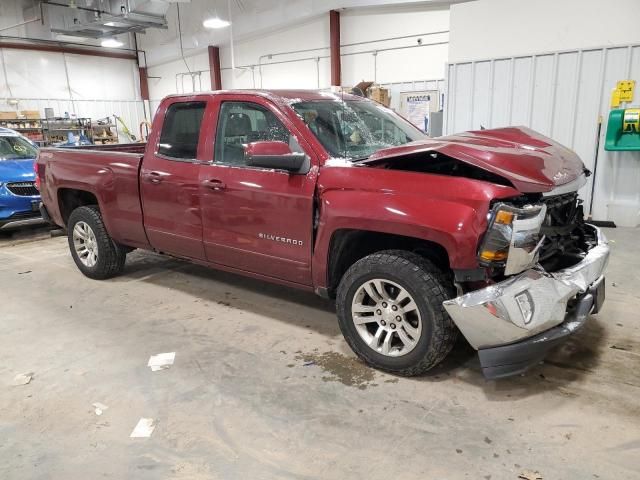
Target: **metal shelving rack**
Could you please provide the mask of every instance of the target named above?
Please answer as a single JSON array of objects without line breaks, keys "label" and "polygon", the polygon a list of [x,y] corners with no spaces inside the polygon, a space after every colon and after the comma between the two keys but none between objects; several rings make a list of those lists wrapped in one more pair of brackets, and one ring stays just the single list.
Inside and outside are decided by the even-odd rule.
[{"label": "metal shelving rack", "polygon": [[[102,144],[115,144],[119,143],[118,127],[114,117],[106,117],[102,119],[92,122],[93,139],[95,145]],[[99,123],[106,121],[108,123]]]},{"label": "metal shelving rack", "polygon": [[56,143],[67,141],[67,134],[70,132],[77,136],[83,133],[93,143],[93,131],[91,119],[86,117],[76,118],[54,117],[56,118],[41,119],[45,143],[49,145]]},{"label": "metal shelving rack", "polygon": [[0,127],[8,128],[20,133],[32,141],[41,145],[45,144],[45,139],[43,129],[43,119],[14,118],[12,119],[0,119]]}]

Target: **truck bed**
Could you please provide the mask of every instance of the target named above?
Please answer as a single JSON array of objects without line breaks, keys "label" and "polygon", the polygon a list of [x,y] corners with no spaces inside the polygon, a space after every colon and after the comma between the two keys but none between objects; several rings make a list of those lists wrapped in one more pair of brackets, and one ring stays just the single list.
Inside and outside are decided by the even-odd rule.
[{"label": "truck bed", "polygon": [[100,206],[103,218],[110,234],[114,240],[129,245],[143,248],[149,245],[144,231],[139,186],[139,171],[145,147],[145,143],[61,148],[44,148],[39,151],[37,162],[40,176],[45,178],[41,188],[42,197],[54,222],[64,227],[76,195],[93,195]]}]

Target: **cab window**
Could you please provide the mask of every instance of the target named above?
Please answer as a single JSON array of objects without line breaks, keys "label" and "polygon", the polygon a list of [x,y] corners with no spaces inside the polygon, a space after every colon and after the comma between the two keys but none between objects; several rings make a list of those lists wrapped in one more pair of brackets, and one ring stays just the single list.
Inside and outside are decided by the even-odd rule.
[{"label": "cab window", "polygon": [[281,141],[287,143],[293,152],[303,152],[295,138],[276,116],[273,112],[261,105],[249,102],[223,102],[220,109],[215,145],[215,163],[245,166],[244,146],[251,142],[264,141]]},{"label": "cab window", "polygon": [[174,103],[169,106],[166,112],[161,133],[158,150],[158,154],[174,159],[181,160],[194,160],[197,156],[197,152],[201,125],[206,103],[204,102],[183,102],[181,103]]}]

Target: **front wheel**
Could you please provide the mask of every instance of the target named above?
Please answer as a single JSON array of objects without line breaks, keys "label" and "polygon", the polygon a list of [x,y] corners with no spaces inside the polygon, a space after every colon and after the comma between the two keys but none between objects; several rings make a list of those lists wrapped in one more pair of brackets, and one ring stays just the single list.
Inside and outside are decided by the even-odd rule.
[{"label": "front wheel", "polygon": [[353,264],[343,277],[339,285],[336,303],[340,328],[348,344],[359,357],[373,367],[399,375],[411,376],[423,373],[440,363],[452,349],[457,337],[457,329],[444,309],[442,302],[452,296],[453,292],[440,271],[428,260],[411,252],[389,250],[370,255]]},{"label": "front wheel", "polygon": [[70,215],[67,226],[68,242],[72,257],[77,266],[84,275],[93,279],[106,279],[117,275],[123,270],[127,252],[120,246],[114,242],[107,232],[99,210],[96,206],[84,206],[76,209]]}]

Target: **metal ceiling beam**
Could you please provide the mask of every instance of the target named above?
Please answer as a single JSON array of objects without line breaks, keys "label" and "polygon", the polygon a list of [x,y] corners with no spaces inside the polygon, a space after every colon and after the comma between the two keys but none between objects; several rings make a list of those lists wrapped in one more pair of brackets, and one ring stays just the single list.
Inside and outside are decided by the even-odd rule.
[{"label": "metal ceiling beam", "polygon": [[103,49],[94,49],[78,47],[70,47],[61,45],[40,43],[25,43],[11,42],[0,40],[0,49],[11,49],[37,51],[54,52],[93,56],[115,58],[131,60],[137,60],[137,55],[134,53],[129,53],[114,51]]}]

